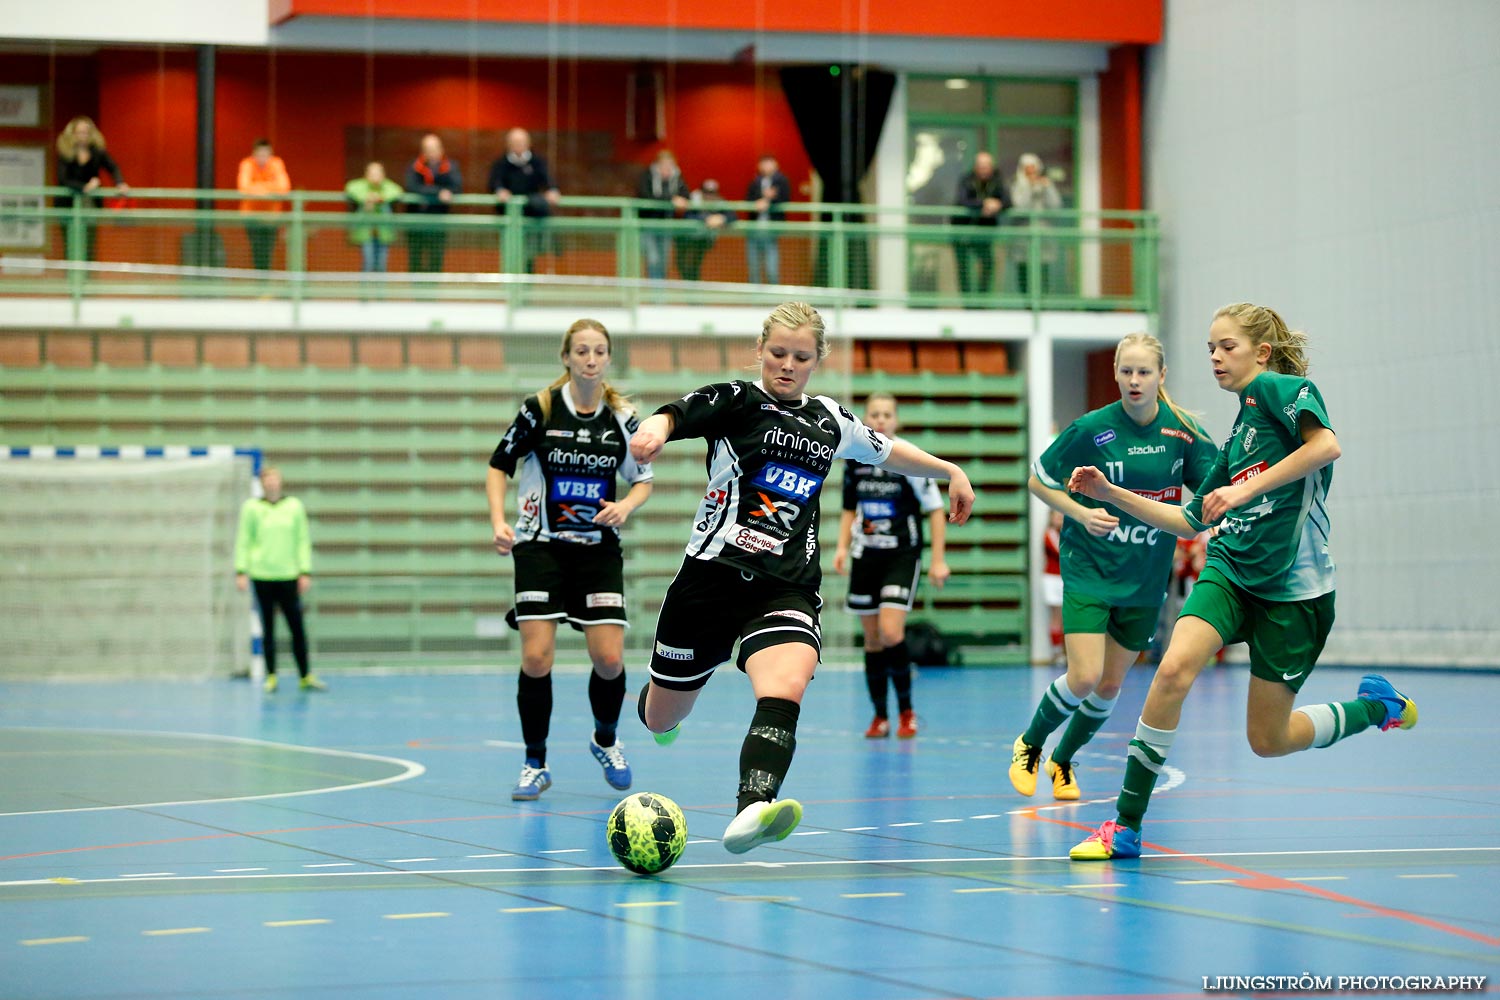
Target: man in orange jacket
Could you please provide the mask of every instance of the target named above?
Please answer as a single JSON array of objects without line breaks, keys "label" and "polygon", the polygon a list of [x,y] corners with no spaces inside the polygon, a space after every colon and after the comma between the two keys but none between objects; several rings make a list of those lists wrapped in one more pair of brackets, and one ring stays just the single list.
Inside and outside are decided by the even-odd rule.
[{"label": "man in orange jacket", "polygon": [[270,270],[279,226],[268,220],[269,214],[284,210],[285,203],[277,197],[290,191],[291,185],[285,165],[281,158],[274,155],[270,139],[260,138],[254,143],[252,154],[241,160],[238,168],[237,189],[249,197],[240,203],[241,212],[255,213],[254,220],[246,224],[253,267],[260,270]]}]

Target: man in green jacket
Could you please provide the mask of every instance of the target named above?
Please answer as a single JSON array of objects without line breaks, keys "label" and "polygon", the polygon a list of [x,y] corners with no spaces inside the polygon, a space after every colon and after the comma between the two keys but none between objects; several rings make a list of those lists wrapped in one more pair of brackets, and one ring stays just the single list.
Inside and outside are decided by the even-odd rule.
[{"label": "man in green jacket", "polygon": [[326,685],[310,672],[308,646],[300,597],[311,587],[311,546],[306,512],[300,500],[283,495],[280,470],[267,466],[260,475],[264,496],[247,500],[242,507],[235,549],[236,585],[243,591],[253,584],[262,623],[264,657],[267,673],[264,684],[265,693],[274,693],[279,685],[275,670],[275,611],[279,604],[289,626],[302,690],[326,691]]}]

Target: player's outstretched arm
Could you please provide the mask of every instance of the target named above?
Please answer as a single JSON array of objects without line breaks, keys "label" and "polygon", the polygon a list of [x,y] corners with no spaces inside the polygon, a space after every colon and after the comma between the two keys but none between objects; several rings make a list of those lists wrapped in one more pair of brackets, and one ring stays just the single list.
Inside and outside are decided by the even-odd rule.
[{"label": "player's outstretched arm", "polygon": [[1151,500],[1112,484],[1098,468],[1091,466],[1074,468],[1068,483],[1069,492],[1082,494],[1109,504],[1141,521],[1182,538],[1193,538],[1199,531],[1189,524],[1180,506]]},{"label": "player's outstretched arm", "polygon": [[1303,444],[1296,450],[1258,475],[1241,483],[1222,486],[1205,495],[1202,507],[1204,522],[1215,523],[1231,510],[1249,503],[1256,498],[1312,474],[1341,457],[1341,448],[1334,432],[1310,417],[1304,417],[1300,429]]},{"label": "player's outstretched arm", "polygon": [[906,475],[949,480],[949,523],[964,524],[971,514],[975,499],[975,494],[967,476],[959,466],[934,456],[904,440],[894,440],[889,457],[881,464],[884,469]]},{"label": "player's outstretched arm", "polygon": [[654,461],[664,447],[674,428],[674,423],[670,414],[660,413],[651,416],[642,421],[631,439],[629,446],[633,457],[637,463],[645,464]]}]

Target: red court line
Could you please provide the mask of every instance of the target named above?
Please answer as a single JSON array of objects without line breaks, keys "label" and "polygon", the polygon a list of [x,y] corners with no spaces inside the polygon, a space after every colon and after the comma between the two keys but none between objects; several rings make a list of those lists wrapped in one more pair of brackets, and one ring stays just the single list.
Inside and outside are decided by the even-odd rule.
[{"label": "red court line", "polygon": [[[1500,938],[1485,935],[1405,911],[1391,908],[1314,886],[1243,868],[1217,860],[1175,850],[1155,843],[1142,841],[1142,845],[1158,852],[1242,876],[1235,884],[1247,889],[1303,892],[1325,900],[1356,907],[1376,915],[1385,916],[1464,938],[1493,947],[1500,947]],[[1094,827],[1071,821],[1057,819],[1035,813],[1036,807],[1032,807],[1017,814],[1041,821],[1093,833]]]}]

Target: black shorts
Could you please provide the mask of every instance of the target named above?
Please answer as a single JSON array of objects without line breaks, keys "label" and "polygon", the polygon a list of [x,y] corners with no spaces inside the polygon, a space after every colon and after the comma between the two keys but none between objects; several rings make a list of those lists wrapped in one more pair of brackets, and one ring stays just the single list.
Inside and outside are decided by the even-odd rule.
[{"label": "black shorts", "polygon": [[623,559],[620,547],[613,545],[586,545],[564,542],[537,541],[518,544],[513,551],[515,574],[515,605],[506,620],[515,628],[518,621],[565,619],[576,627],[604,624],[628,625],[623,590]]},{"label": "black shorts", "polygon": [[864,616],[877,614],[881,606],[910,612],[913,606],[921,570],[920,549],[905,548],[887,552],[865,548],[860,557],[850,560],[849,589],[845,607],[854,614]]},{"label": "black shorts", "polygon": [[659,617],[650,667],[651,682],[668,689],[690,691],[703,687],[717,667],[729,661],[736,641],[740,644],[737,665],[743,671],[748,657],[761,650],[785,643],[803,643],[820,651],[819,609],[822,601],[815,590],[762,575],[754,575],[724,563],[687,558],[667,592]]}]

